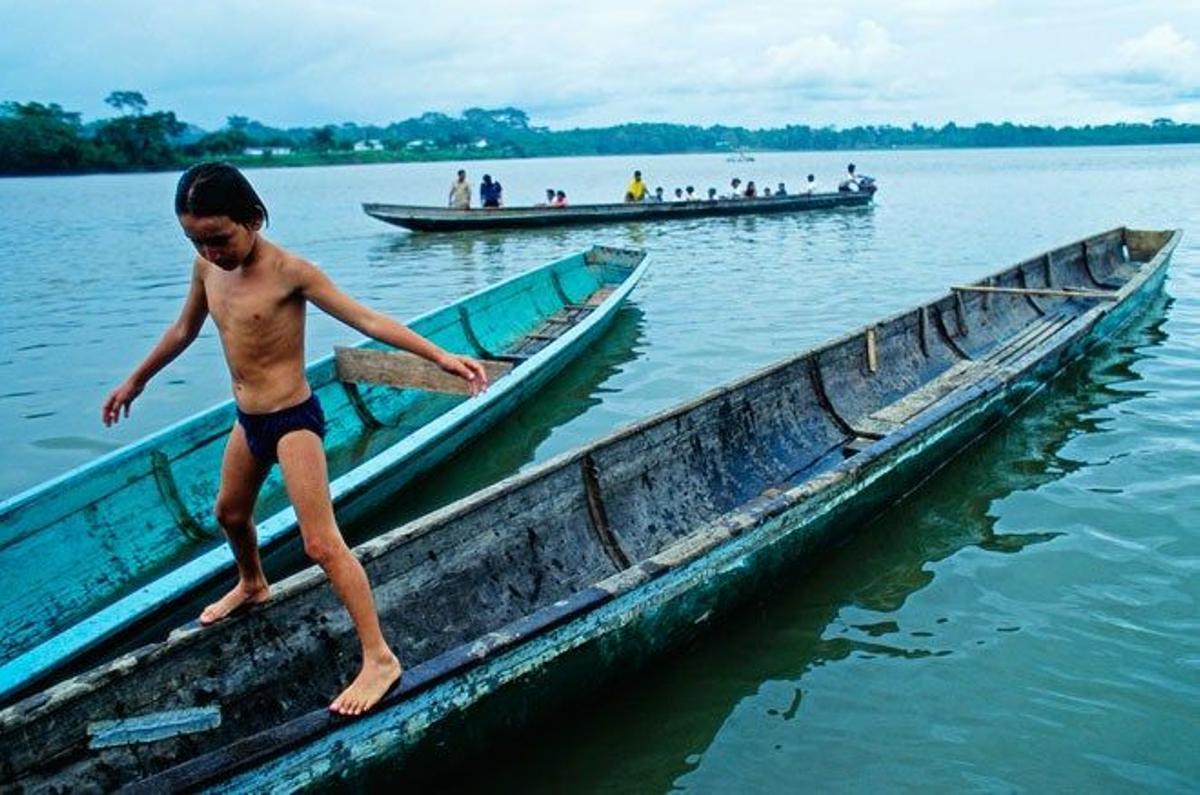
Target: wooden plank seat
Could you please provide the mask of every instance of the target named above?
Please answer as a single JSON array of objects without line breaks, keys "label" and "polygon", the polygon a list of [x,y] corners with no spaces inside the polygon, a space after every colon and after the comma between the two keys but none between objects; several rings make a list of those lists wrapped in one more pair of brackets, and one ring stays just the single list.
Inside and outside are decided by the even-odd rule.
[{"label": "wooden plank seat", "polygon": [[[337,378],[345,382],[373,384],[455,394],[469,394],[469,387],[463,379],[446,372],[431,362],[407,352],[337,346],[335,350]],[[531,332],[523,336],[507,351],[481,360],[491,383],[508,374],[511,369],[559,338],[596,309],[615,289],[607,286],[593,292],[583,304],[568,304],[547,318]]]},{"label": "wooden plank seat", "polygon": [[[470,388],[465,380],[443,370],[435,364],[412,353],[364,348],[349,348],[335,347],[337,375],[340,380],[349,382],[374,384],[456,394],[469,394]],[[487,374],[489,381],[493,382],[508,374],[514,365],[507,362],[485,360],[481,362]]]}]

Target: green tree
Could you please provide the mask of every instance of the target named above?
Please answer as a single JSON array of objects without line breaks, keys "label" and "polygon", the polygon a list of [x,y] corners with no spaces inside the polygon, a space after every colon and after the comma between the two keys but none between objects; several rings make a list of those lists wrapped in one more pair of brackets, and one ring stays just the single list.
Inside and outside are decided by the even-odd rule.
[{"label": "green tree", "polygon": [[57,104],[3,102],[0,106],[0,174],[36,174],[78,171],[88,166],[93,147],[81,137],[80,114],[66,111]]},{"label": "green tree", "polygon": [[206,135],[186,149],[187,153],[194,156],[213,155],[225,156],[239,154],[252,143],[250,137],[240,129],[227,129]]},{"label": "green tree", "polygon": [[325,152],[333,148],[335,140],[335,132],[336,128],[332,125],[326,125],[313,131],[311,138],[312,147],[318,151]]},{"label": "green tree", "polygon": [[147,107],[148,103],[143,94],[136,91],[113,91],[105,98],[105,103],[111,106],[119,112],[123,113],[127,110],[134,115],[141,115]]},{"label": "green tree", "polygon": [[107,121],[98,128],[95,137],[96,143],[115,154],[114,167],[121,168],[138,167],[159,168],[177,164],[179,160],[178,151],[172,146],[171,139],[179,135],[186,129],[186,125],[179,121],[173,112],[160,111],[150,114],[118,117]]}]

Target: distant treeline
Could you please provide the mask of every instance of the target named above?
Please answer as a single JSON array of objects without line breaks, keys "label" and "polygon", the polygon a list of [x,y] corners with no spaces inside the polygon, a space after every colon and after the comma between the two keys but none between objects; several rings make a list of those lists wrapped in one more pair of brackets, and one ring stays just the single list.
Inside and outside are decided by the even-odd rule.
[{"label": "distant treeline", "polygon": [[225,127],[212,133],[182,122],[170,111],[147,112],[148,102],[139,91],[114,91],[105,99],[118,115],[85,124],[79,115],[55,104],[0,102],[0,176],[173,169],[202,158],[221,158],[247,165],[305,165],[321,163],[374,162],[552,156],[687,153],[757,150],[783,151],[1200,143],[1200,124],[1177,124],[1163,117],[1152,122],[1059,127],[986,123],[960,127],[952,122],[941,127],[873,125],[843,128],[792,125],[771,129],[655,123],[631,123],[608,127],[555,130],[531,125],[527,113],[515,108],[465,110],[459,117],[432,112],[384,126],[344,124],[279,130],[241,116],[229,116]]}]

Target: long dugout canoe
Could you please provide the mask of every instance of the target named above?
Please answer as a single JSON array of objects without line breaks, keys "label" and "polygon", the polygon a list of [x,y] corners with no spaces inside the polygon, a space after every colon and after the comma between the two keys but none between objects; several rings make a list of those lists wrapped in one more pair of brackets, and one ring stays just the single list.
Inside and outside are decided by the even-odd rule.
[{"label": "long dugout canoe", "polygon": [[[409,667],[399,685],[367,716],[347,721],[325,707],[358,660],[353,629],[319,569],[309,569],[280,584],[268,603],[213,627],[187,629],[0,711],[0,776],[19,787],[77,789],[289,791],[324,782],[396,777],[446,763],[473,744],[515,729],[545,706],[577,697],[698,633],[703,625],[794,568],[797,561],[881,511],[949,461],[956,451],[1009,415],[1071,361],[1110,336],[1156,300],[1181,233],[1117,229],[1053,250],[772,366],[559,457],[357,547],[372,580],[384,630]],[[1002,287],[1021,292],[978,291],[975,287]]]},{"label": "long dugout canoe", "polygon": [[[138,632],[219,579],[232,576],[232,557],[213,514],[223,448],[236,416],[230,400],[0,503],[0,576],[6,596],[0,608],[0,702],[27,690],[84,654],[95,659],[105,645]],[[410,326],[446,349],[512,365],[510,371],[477,397],[341,381],[334,355],[308,365],[307,376],[327,415],[326,447],[333,502],[342,523],[354,521],[469,441],[529,396],[599,336],[647,268],[645,252],[597,247],[531,270],[412,320]],[[296,521],[277,467],[265,483],[255,512],[261,548],[266,551],[296,539]],[[352,352],[381,350],[384,346],[365,340]]]},{"label": "long dugout canoe", "polygon": [[436,207],[369,203],[363,203],[363,212],[384,222],[417,231],[434,232],[545,227],[616,222],[676,220],[710,216],[727,216],[795,212],[868,205],[871,201],[874,191],[829,193],[749,199],[725,199],[681,202],[589,204],[568,206],[564,208],[528,207],[462,210]]}]

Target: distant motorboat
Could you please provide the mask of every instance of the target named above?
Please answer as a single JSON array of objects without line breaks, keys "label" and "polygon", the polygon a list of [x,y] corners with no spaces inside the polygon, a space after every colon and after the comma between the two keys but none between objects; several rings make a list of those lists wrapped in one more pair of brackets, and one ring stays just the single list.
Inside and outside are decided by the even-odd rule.
[{"label": "distant motorboat", "polygon": [[808,211],[870,204],[874,192],[866,191],[775,196],[744,199],[732,199],[572,205],[568,207],[527,207],[465,210],[435,207],[363,203],[363,212],[384,222],[418,231],[443,232],[508,228],[535,228],[569,225],[640,221],[679,220],[699,217]]},{"label": "distant motorboat", "polygon": [[730,155],[726,158],[726,162],[754,162],[755,158],[743,151],[740,151]]}]

